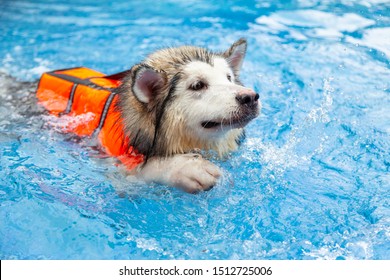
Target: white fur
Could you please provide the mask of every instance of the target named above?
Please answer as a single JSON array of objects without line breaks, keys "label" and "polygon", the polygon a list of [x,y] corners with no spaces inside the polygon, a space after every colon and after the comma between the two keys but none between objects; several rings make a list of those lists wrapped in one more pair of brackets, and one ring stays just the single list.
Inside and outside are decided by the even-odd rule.
[{"label": "white fur", "polygon": [[[234,75],[226,60],[222,58],[216,57],[213,62],[213,65],[203,62],[197,61],[189,63],[184,69],[184,79],[178,84],[176,92],[179,92],[175,110],[176,116],[186,121],[186,125],[200,138],[223,137],[230,128],[223,126],[216,129],[204,129],[200,124],[205,121],[209,121],[216,120],[216,121],[229,119],[238,109],[238,105],[236,99],[237,92],[246,88],[234,83]],[[207,81],[207,88],[199,91],[194,91],[189,89],[190,85],[199,80]],[[231,78],[231,81],[228,80],[228,74]]]},{"label": "white fur", "polygon": [[191,193],[195,193],[209,189],[214,186],[221,175],[219,168],[210,162],[204,159],[199,154],[178,154],[168,158],[152,158],[145,167],[138,171],[138,176],[142,177],[147,182],[157,182],[175,187],[181,188],[187,192]]}]

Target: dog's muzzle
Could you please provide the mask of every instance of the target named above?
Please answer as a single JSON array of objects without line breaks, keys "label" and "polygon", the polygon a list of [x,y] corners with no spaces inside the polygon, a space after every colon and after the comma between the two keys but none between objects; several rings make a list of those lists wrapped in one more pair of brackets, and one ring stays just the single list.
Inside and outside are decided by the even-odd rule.
[{"label": "dog's muzzle", "polygon": [[240,91],[239,91],[236,96],[236,99],[240,105],[246,106],[250,108],[253,108],[257,106],[258,105],[259,95],[259,94],[250,89],[245,89]]}]

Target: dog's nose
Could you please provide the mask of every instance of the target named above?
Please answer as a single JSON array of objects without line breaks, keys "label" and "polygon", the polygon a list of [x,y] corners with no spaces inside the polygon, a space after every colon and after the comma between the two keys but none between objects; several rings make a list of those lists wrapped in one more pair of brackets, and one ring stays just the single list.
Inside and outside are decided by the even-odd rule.
[{"label": "dog's nose", "polygon": [[246,90],[242,90],[236,94],[236,99],[239,103],[239,104],[248,106],[252,107],[257,104],[257,100],[259,99],[259,94],[250,89],[244,89]]}]

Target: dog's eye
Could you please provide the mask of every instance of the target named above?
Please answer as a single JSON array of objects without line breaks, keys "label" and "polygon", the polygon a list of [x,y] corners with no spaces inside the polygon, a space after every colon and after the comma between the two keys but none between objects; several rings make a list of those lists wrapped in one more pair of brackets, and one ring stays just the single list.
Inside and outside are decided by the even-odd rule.
[{"label": "dog's eye", "polygon": [[197,81],[197,82],[191,85],[190,88],[191,90],[198,91],[206,87],[206,84],[205,83],[201,81]]},{"label": "dog's eye", "polygon": [[231,83],[232,79],[232,78],[230,74],[227,74],[227,78]]}]

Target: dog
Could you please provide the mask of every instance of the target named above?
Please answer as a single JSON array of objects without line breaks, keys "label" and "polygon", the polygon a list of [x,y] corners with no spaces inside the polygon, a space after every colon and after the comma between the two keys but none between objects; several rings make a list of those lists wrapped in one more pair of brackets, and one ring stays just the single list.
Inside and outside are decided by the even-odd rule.
[{"label": "dog", "polygon": [[244,135],[244,127],[260,113],[261,105],[258,93],[242,84],[239,77],[240,71],[247,49],[247,41],[241,38],[223,52],[213,52],[204,48],[189,46],[162,49],[151,54],[142,62],[133,66],[118,89],[119,100],[116,106],[120,112],[125,134],[132,135],[130,144],[147,158],[143,164],[131,171],[134,176],[146,182],[153,182],[180,188],[190,193],[210,190],[216,183],[221,174],[220,169],[193,150],[214,151],[221,157],[237,149]]},{"label": "dog", "polygon": [[108,155],[117,157],[128,169],[128,173],[145,182],[154,182],[180,188],[190,193],[195,193],[208,190],[214,186],[221,174],[219,168],[196,151],[214,151],[218,156],[223,157],[237,148],[244,137],[244,127],[259,114],[261,107],[259,95],[251,89],[243,86],[239,78],[240,70],[246,53],[247,43],[245,39],[240,39],[223,52],[213,52],[204,48],[189,46],[162,49],[147,56],[145,60],[126,71],[108,76],[96,71],[82,67],[53,71],[43,74],[38,85],[37,96],[39,103],[51,113],[58,117],[61,124],[65,123],[60,131],[73,133],[79,136],[97,136],[104,151]]}]

